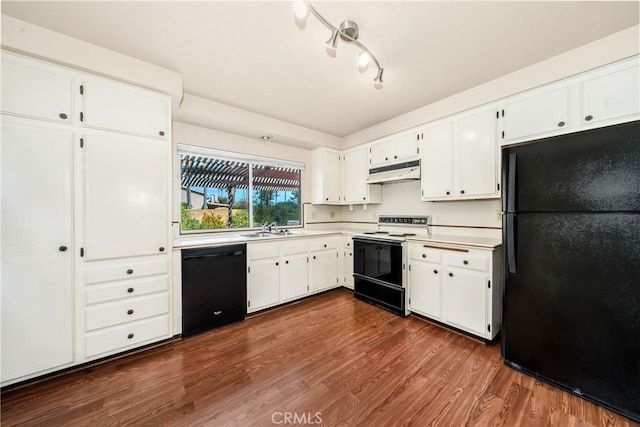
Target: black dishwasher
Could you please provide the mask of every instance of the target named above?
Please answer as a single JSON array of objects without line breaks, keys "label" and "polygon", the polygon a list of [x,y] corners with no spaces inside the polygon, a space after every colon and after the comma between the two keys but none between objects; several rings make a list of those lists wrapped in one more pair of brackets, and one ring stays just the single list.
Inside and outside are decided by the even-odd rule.
[{"label": "black dishwasher", "polygon": [[185,337],[233,322],[243,320],[246,314],[247,299],[246,294],[246,243],[220,246],[182,250],[182,336]]}]

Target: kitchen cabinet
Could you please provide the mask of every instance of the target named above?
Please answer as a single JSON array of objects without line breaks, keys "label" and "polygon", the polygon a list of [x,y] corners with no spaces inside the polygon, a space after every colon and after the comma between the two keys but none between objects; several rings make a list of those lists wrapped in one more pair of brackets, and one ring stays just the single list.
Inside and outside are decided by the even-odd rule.
[{"label": "kitchen cabinet", "polygon": [[334,288],[339,285],[339,281],[338,266],[339,262],[338,245],[339,237],[327,237],[311,239],[309,243],[310,280],[310,293],[320,292],[329,289]]},{"label": "kitchen cabinet", "polygon": [[570,123],[569,108],[569,87],[564,84],[551,90],[546,87],[542,89],[528,92],[522,97],[506,103],[501,111],[501,115],[503,122],[503,131],[501,138],[505,141],[520,140],[524,138],[531,139],[556,131],[560,131],[564,128],[569,128]]},{"label": "kitchen cabinet", "polygon": [[375,167],[379,167],[404,161],[417,158],[419,153],[418,142],[422,136],[420,132],[413,132],[402,133],[383,140],[371,143],[369,147],[369,164],[371,168]]},{"label": "kitchen cabinet", "polygon": [[344,282],[344,286],[352,290],[354,289],[354,280],[353,276],[354,268],[353,245],[353,241],[351,236],[343,237],[343,243],[344,251],[343,260]]},{"label": "kitchen cabinet", "polygon": [[278,242],[265,242],[249,243],[247,251],[248,257],[248,312],[250,313],[282,303],[288,302],[305,296],[309,292],[308,275],[308,246],[307,239],[296,239],[290,240],[286,239]]},{"label": "kitchen cabinet", "polygon": [[72,156],[73,132],[50,128],[31,121],[17,121],[3,116],[1,133],[2,233],[2,286],[1,293],[2,383],[15,382],[28,377],[68,366],[74,361],[73,340],[73,302],[72,267],[74,247],[72,237]]},{"label": "kitchen cabinet", "polygon": [[341,158],[341,152],[325,148],[319,148],[312,151],[311,156],[311,183],[312,203],[317,204],[340,204],[343,199],[341,186],[343,170]]},{"label": "kitchen cabinet", "polygon": [[119,83],[102,80],[85,79],[82,84],[83,104],[81,113],[83,126],[88,127],[155,138],[168,139],[171,114],[171,104],[167,103],[165,96]]},{"label": "kitchen cabinet", "polygon": [[137,137],[100,134],[91,134],[83,137],[83,149],[85,174],[84,185],[85,240],[85,259],[90,260],[166,253],[168,245],[168,175],[169,142]]},{"label": "kitchen cabinet", "polygon": [[[2,52],[2,184],[3,188],[2,291],[2,386],[7,385],[171,337],[171,288],[169,258],[169,244],[171,104],[168,96],[7,52]],[[146,129],[162,128],[164,135]]]},{"label": "kitchen cabinet", "polygon": [[377,184],[367,184],[368,172],[369,167],[368,160],[368,149],[364,146],[343,152],[344,175],[343,173],[344,204],[353,204],[381,203],[381,185]]},{"label": "kitchen cabinet", "polygon": [[60,71],[60,69],[38,61],[30,60],[14,55],[6,55],[3,51],[2,58],[2,100],[1,105],[2,113],[60,123],[73,124],[73,78],[69,75]]},{"label": "kitchen cabinet", "polygon": [[501,327],[502,263],[502,248],[489,249],[456,245],[409,242],[409,268],[408,281],[411,311],[487,340],[494,339]]},{"label": "kitchen cabinet", "polygon": [[604,122],[624,117],[639,118],[640,112],[640,67],[637,60],[631,62],[627,62],[610,70],[606,70],[604,74],[599,73],[583,81],[580,86],[581,100],[581,125]]},{"label": "kitchen cabinet", "polygon": [[491,108],[459,116],[454,119],[443,122],[423,130],[421,142],[421,200],[428,201],[493,198],[499,197],[498,178],[498,148],[496,140],[496,111]]},{"label": "kitchen cabinet", "polygon": [[308,243],[304,240],[295,240],[288,242],[283,242],[280,246],[280,302],[286,302],[297,299],[306,295],[309,291],[308,276]]},{"label": "kitchen cabinet", "polygon": [[247,312],[249,313],[273,306],[280,302],[280,264],[279,247],[278,243],[249,243],[247,246],[248,267],[247,286]]},{"label": "kitchen cabinet", "polygon": [[422,248],[418,244],[410,252],[410,259],[408,276],[410,301],[409,302],[411,311],[437,320],[441,320],[442,314],[442,300],[441,296],[442,288],[442,280],[443,272],[441,264],[441,255],[439,250]]}]

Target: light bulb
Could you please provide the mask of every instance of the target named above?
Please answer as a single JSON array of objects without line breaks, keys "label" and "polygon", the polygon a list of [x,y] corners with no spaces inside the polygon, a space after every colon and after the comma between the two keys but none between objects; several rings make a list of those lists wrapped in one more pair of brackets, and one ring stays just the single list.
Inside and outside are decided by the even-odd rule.
[{"label": "light bulb", "polygon": [[307,13],[307,7],[303,0],[295,0],[294,3],[294,13],[296,17],[300,19],[304,19],[306,17]]},{"label": "light bulb", "polygon": [[359,60],[358,60],[360,68],[361,67],[366,67],[368,64],[370,60],[370,56],[366,51],[362,50],[359,56]]}]

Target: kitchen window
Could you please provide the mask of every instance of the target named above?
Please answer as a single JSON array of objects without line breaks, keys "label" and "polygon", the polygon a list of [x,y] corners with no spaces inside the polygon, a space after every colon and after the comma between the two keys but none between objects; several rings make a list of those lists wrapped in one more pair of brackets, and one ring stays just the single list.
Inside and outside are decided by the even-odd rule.
[{"label": "kitchen window", "polygon": [[301,174],[305,164],[183,145],[178,145],[178,155],[180,160],[181,182],[181,232],[188,232],[254,228],[273,223],[282,227],[301,226],[302,213],[301,192]]}]

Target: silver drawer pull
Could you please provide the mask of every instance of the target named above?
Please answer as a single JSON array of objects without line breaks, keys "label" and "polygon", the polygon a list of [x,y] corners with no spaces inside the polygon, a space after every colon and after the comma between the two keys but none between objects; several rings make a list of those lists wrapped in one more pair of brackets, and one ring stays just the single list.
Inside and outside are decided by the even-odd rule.
[{"label": "silver drawer pull", "polygon": [[223,313],[221,312],[223,311],[214,311],[214,315],[217,316]]}]

